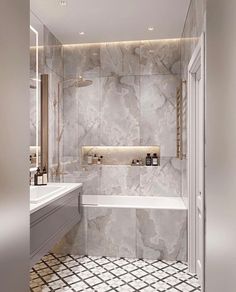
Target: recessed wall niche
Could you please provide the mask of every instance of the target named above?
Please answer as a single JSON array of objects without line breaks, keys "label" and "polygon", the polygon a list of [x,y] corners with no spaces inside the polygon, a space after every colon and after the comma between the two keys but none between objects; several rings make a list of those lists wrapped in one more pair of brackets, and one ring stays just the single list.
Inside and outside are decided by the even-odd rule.
[{"label": "recessed wall niche", "polygon": [[88,156],[94,157],[95,154],[99,159],[102,155],[101,164],[106,165],[131,165],[133,160],[141,162],[140,165],[145,165],[145,160],[148,153],[152,154],[156,153],[158,158],[160,158],[160,146],[82,146],[81,149],[81,161],[82,165],[87,165],[92,163],[88,163]]}]

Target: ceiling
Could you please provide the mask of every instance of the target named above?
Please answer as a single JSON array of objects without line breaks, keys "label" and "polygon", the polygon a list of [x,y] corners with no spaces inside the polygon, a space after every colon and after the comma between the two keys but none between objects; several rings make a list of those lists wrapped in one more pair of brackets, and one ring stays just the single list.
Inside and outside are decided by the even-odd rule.
[{"label": "ceiling", "polygon": [[[177,38],[181,36],[190,0],[63,0],[67,2],[67,6],[60,6],[60,0],[31,0],[31,9],[41,20],[55,35],[63,44],[104,42],[137,40],[158,39]],[[149,27],[154,27],[153,31],[148,30]],[[80,32],[84,32],[84,35],[80,35]]]}]

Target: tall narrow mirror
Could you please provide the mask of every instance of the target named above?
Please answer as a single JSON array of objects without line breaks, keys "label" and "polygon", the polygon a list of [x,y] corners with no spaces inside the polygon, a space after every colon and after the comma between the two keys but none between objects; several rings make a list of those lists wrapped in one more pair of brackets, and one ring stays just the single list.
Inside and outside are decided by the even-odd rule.
[{"label": "tall narrow mirror", "polygon": [[30,86],[29,84],[30,90],[30,165],[31,171],[40,166],[40,155],[41,151],[40,130],[40,88],[39,65],[39,53],[38,55],[39,47],[39,39],[38,32],[34,26],[30,24],[30,46],[31,44],[30,51]]}]

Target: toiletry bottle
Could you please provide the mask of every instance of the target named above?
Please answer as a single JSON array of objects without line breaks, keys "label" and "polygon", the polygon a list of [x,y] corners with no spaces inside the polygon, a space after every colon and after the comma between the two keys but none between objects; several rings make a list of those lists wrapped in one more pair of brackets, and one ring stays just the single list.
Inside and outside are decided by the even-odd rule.
[{"label": "toiletry bottle", "polygon": [[102,159],[98,158],[97,163],[99,166],[101,164],[101,160]]},{"label": "toiletry bottle", "polygon": [[151,166],[152,165],[152,161],[151,154],[149,153],[147,153],[146,160],[146,166]]},{"label": "toiletry bottle", "polygon": [[88,154],[87,157],[87,161],[88,165],[91,165],[93,162],[93,156],[90,154]]},{"label": "toiletry bottle", "polygon": [[97,164],[98,160],[98,158],[96,154],[94,154],[93,159],[93,164]]},{"label": "toiletry bottle", "polygon": [[101,165],[103,162],[103,156],[100,156]]},{"label": "toiletry bottle", "polygon": [[40,168],[38,167],[36,172],[34,176],[34,185],[42,185],[43,181],[43,176],[41,172],[40,173]]},{"label": "toiletry bottle", "polygon": [[159,165],[158,160],[157,153],[154,153],[152,157],[152,165],[154,166],[158,166]]},{"label": "toiletry bottle", "polygon": [[136,163],[134,159],[133,158],[131,165],[134,166],[136,165]]},{"label": "toiletry bottle", "polygon": [[48,179],[47,174],[46,167],[44,166],[42,174],[43,176],[42,181],[43,179],[43,185],[47,185]]}]

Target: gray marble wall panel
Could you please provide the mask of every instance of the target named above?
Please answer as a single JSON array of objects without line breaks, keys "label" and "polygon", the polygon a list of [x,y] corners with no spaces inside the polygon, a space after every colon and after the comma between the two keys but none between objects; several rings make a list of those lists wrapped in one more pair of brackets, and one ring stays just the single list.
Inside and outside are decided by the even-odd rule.
[{"label": "gray marble wall panel", "polygon": [[165,74],[180,74],[180,49],[178,40],[161,40],[153,41],[146,41],[141,43],[140,50],[140,71],[141,75]]},{"label": "gray marble wall panel", "polygon": [[140,97],[141,117],[140,127],[141,135],[141,145],[160,145],[161,149],[161,156],[176,156],[176,89],[180,81],[179,77],[175,75],[154,75],[150,76],[141,76],[140,89],[141,93]]},{"label": "gray marble wall panel", "polygon": [[84,77],[100,77],[100,45],[94,44],[90,45],[78,45],[64,46],[64,75],[65,79],[73,78],[77,77],[81,75]]},{"label": "gray marble wall panel", "polygon": [[[169,158],[176,156],[176,88],[179,84],[180,60],[180,40],[163,40],[156,41],[129,42],[108,44],[78,45],[64,46],[64,73],[65,79],[74,78],[81,75],[92,80],[94,85],[88,87],[75,89],[64,89],[64,133],[63,137],[64,147],[63,163],[67,164],[74,161],[78,163],[77,171],[65,171],[64,181],[75,181],[80,178],[81,167],[80,146],[85,145],[117,146],[138,145],[160,145],[161,156]],[[133,176],[127,173],[127,168],[114,170],[120,178],[111,177],[107,174],[110,180],[105,178],[106,168],[97,173],[100,183],[97,190],[102,194],[143,195],[160,195],[160,191],[164,194],[170,196],[180,194],[180,180],[176,179],[178,175],[176,171],[164,174],[166,167],[159,169],[158,179],[162,178],[156,190],[156,185],[151,188],[144,188],[146,173],[139,168],[139,175]],[[166,179],[172,179],[175,181],[167,183]],[[85,193],[91,193],[91,189],[87,192],[85,187]]]},{"label": "gray marble wall panel", "polygon": [[102,195],[116,195],[123,196],[121,195],[128,196],[139,196],[140,194],[140,167],[126,166],[102,166],[101,179],[101,189],[100,191]]},{"label": "gray marble wall panel", "polygon": [[140,196],[165,196],[169,197],[176,196],[181,196],[181,163],[178,159],[174,158],[161,158],[161,167],[140,167]]},{"label": "gray marble wall panel", "polygon": [[61,105],[61,99],[59,95],[58,84],[61,82],[62,78],[52,71],[48,72],[49,78],[49,101],[48,105],[49,109],[49,159],[49,165],[51,166],[59,163],[59,133],[61,129],[61,125],[62,121],[60,120],[61,116],[60,117]]},{"label": "gray marble wall panel", "polygon": [[88,222],[87,229],[87,251],[89,255],[99,256],[103,255],[115,257],[135,257],[136,253],[136,245],[135,228],[136,230],[135,221],[135,209],[106,208],[88,208],[87,213],[88,211],[87,222]]},{"label": "gray marble wall panel", "polygon": [[140,42],[126,42],[122,43],[114,43],[102,44],[100,49],[101,67],[101,76],[106,77],[112,76],[135,75],[140,75],[140,58],[139,54],[140,46]]},{"label": "gray marble wall panel", "polygon": [[168,260],[179,260],[186,261],[187,255],[187,210],[181,210],[144,209],[120,208],[89,207],[84,207],[82,221],[78,224],[54,247],[53,252],[60,254],[65,254],[70,253],[76,255],[104,256],[138,258]]},{"label": "gray marble wall panel", "polygon": [[137,257],[142,258],[164,260],[186,260],[186,244],[187,216],[187,212],[182,210],[155,210],[136,209],[137,223]]},{"label": "gray marble wall panel", "polygon": [[139,145],[140,139],[140,135],[139,118],[140,114],[139,99],[139,78],[135,76],[125,76],[121,77],[114,77],[102,78],[102,83],[101,120],[101,145],[117,146],[120,145]]},{"label": "gray marble wall panel", "polygon": [[78,143],[78,110],[78,100],[76,97],[76,88],[71,87],[73,88],[65,88],[64,90],[63,105],[63,117],[64,131],[63,135],[64,145],[64,156],[68,156],[76,158],[79,156]]},{"label": "gray marble wall panel", "polygon": [[102,192],[100,191],[101,183],[101,177],[102,167],[100,166],[81,166],[79,161],[72,158],[67,157],[66,162],[62,162],[61,165],[62,170],[63,168],[63,174],[61,178],[62,182],[73,183],[79,182],[83,183],[83,195],[98,195]]},{"label": "gray marble wall panel", "polygon": [[94,83],[88,87],[76,88],[76,97],[78,104],[78,136],[77,147],[80,149],[82,145],[100,145],[100,129],[101,125],[100,120],[100,112],[101,102],[100,95],[101,97],[100,86],[100,78],[90,78]]},{"label": "gray marble wall panel", "polygon": [[45,66],[52,71],[58,75],[62,77],[63,77],[63,54],[62,45],[60,41],[52,34],[46,26],[44,26],[44,50]]}]

